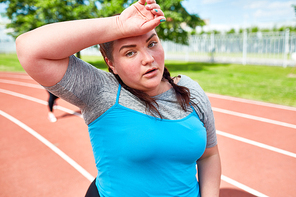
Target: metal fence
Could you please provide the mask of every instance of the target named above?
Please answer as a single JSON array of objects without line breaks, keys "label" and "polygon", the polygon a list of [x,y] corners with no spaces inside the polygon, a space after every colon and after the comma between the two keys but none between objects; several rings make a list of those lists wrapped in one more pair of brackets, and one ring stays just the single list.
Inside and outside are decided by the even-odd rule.
[{"label": "metal fence", "polygon": [[[182,45],[167,41],[163,41],[162,44],[164,48],[166,56],[164,57],[168,60],[196,61],[203,62],[235,63],[242,64],[269,65],[283,66],[283,67],[296,65],[296,60],[292,59],[294,51],[296,53],[296,34],[292,34],[288,30],[284,32],[278,32],[262,33],[264,32],[235,34],[219,35],[209,34],[191,36],[189,39],[189,45]],[[10,53],[15,52],[15,43],[11,40],[0,40],[0,53]],[[97,48],[91,47],[81,51],[82,55],[101,55]]]},{"label": "metal fence", "polygon": [[229,63],[250,64],[286,66],[295,66],[296,61],[291,58],[293,53],[296,52],[296,34],[291,34],[288,30],[284,32],[271,32],[265,33],[261,32],[253,33],[249,33],[245,32],[240,34],[214,35],[215,34],[207,35],[209,34],[191,36],[189,40],[189,46],[186,46],[169,42],[163,42],[163,45],[166,52],[166,59],[170,59],[190,61],[215,62]]}]

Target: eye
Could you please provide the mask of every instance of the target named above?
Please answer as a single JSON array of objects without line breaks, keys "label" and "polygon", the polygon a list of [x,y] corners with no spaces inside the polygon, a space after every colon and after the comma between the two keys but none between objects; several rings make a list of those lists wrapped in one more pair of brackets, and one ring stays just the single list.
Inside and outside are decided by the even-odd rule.
[{"label": "eye", "polygon": [[155,46],[156,44],[157,46],[157,42],[155,41],[151,41],[153,42],[149,43],[148,47],[150,48]]},{"label": "eye", "polygon": [[136,53],[132,51],[128,51],[125,55],[125,56],[130,57],[134,55]]}]

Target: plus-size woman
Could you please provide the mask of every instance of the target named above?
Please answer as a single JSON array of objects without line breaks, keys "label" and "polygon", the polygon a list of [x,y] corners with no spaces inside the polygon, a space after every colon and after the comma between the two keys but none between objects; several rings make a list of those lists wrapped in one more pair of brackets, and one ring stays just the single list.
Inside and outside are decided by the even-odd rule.
[{"label": "plus-size woman", "polygon": [[[208,197],[219,196],[219,189],[221,170],[213,114],[209,100],[198,83],[186,76],[182,75],[171,77],[164,64],[164,50],[154,28],[166,19],[155,0],[141,0],[126,9],[120,15],[106,18],[89,19],[64,22],[47,25],[26,33],[17,38],[17,52],[19,60],[28,74],[49,91],[80,108],[87,125],[98,172],[97,176],[85,196],[120,197],[163,197],[167,196],[190,197]],[[81,50],[100,43],[100,49],[110,72],[100,70],[72,55]]]}]

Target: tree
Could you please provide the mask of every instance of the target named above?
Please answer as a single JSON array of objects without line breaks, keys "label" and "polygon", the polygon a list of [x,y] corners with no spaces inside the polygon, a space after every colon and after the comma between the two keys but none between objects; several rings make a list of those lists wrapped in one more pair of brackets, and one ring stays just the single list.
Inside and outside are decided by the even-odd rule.
[{"label": "tree", "polygon": [[[72,20],[76,19],[91,18],[96,17],[97,9],[95,5],[95,1],[91,0],[87,2],[83,0],[0,0],[1,3],[5,2],[8,3],[8,7],[6,11],[6,14],[11,21],[11,22],[7,24],[6,28],[11,28],[15,31],[8,33],[15,38],[21,34],[34,29],[43,25],[51,23]],[[80,52],[78,52],[76,56],[80,57]]]},{"label": "tree", "polygon": [[232,34],[236,33],[234,28],[230,29],[230,30],[225,33],[227,34]]},{"label": "tree", "polygon": [[[15,32],[10,33],[14,38],[23,33],[44,25],[50,23],[80,19],[112,16],[120,13],[127,7],[137,0],[60,0],[0,0],[0,3],[7,3],[8,7],[6,13],[11,22],[7,24],[7,28],[12,28]],[[188,44],[188,32],[181,28],[181,23],[184,23],[194,30],[196,26],[205,24],[203,20],[199,18],[199,16],[195,14],[189,14],[181,3],[184,0],[171,0],[169,1],[164,1],[158,2],[165,14],[167,21],[158,26],[156,30],[159,36],[162,40],[170,40],[177,43]]]},{"label": "tree", "polygon": [[8,7],[6,11],[6,15],[11,21],[7,26],[7,28],[11,28],[15,31],[9,34],[15,38],[21,34],[34,29],[43,25],[51,23],[71,20],[95,17],[97,10],[94,1],[90,0],[87,5],[84,0],[0,0],[1,3],[6,2],[8,3]]},{"label": "tree", "polygon": [[[202,26],[206,23],[196,14],[189,14],[186,10],[181,3],[184,0],[168,0],[166,1],[157,1],[161,8],[167,20],[165,23],[161,23],[156,29],[159,37],[163,40],[169,40],[178,43],[184,44],[188,44],[188,36],[190,33],[185,31],[181,26],[182,23],[185,24],[192,29],[196,29],[196,26]],[[101,9],[98,12],[100,17],[103,17],[115,15],[121,13],[125,8],[129,6],[137,0],[99,0],[100,5]]]},{"label": "tree", "polygon": [[259,28],[255,26],[253,27],[251,27],[251,32],[254,33],[258,32],[259,30]]},{"label": "tree", "polygon": [[296,5],[292,4],[291,6],[293,7],[295,14],[296,16]]}]

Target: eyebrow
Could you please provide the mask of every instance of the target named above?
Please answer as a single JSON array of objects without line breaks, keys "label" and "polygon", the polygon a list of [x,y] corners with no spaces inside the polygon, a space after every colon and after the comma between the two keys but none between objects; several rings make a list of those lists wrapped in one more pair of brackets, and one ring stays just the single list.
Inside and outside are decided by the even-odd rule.
[{"label": "eyebrow", "polygon": [[[136,47],[136,45],[126,45],[122,46],[119,50],[119,53],[122,49],[126,48],[129,48]],[[155,33],[154,32],[146,41],[146,43],[150,41],[149,40],[153,37],[157,35]]]},{"label": "eyebrow", "polygon": [[126,48],[129,48],[136,47],[136,45],[126,45],[122,46],[119,50],[119,53],[122,49]]},{"label": "eyebrow", "polygon": [[154,33],[145,41],[147,42],[154,36],[156,36],[156,34]]}]

